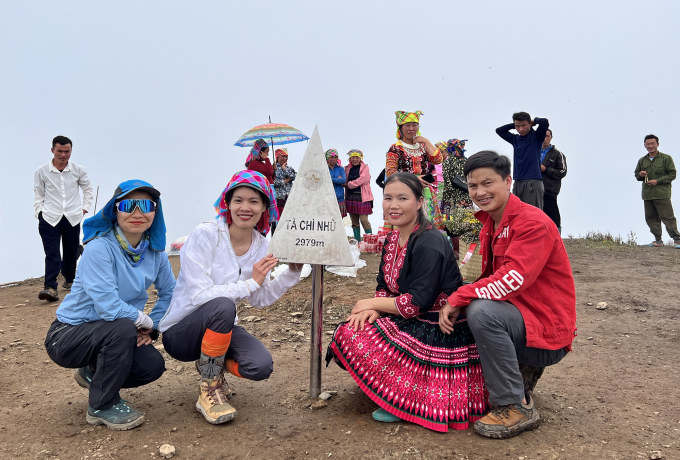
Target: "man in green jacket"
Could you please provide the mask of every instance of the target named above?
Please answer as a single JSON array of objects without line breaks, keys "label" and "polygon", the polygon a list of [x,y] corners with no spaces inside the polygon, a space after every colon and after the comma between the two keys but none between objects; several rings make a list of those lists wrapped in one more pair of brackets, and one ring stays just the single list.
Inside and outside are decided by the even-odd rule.
[{"label": "man in green jacket", "polygon": [[645,217],[651,232],[655,236],[655,241],[645,246],[663,247],[661,222],[663,222],[669,235],[673,238],[676,249],[680,249],[680,235],[674,215],[671,199],[671,183],[676,177],[676,169],[671,156],[658,151],[659,141],[657,136],[650,134],[645,137],[644,145],[649,153],[638,161],[635,171],[636,180],[643,182],[642,189],[642,197],[644,201]]}]

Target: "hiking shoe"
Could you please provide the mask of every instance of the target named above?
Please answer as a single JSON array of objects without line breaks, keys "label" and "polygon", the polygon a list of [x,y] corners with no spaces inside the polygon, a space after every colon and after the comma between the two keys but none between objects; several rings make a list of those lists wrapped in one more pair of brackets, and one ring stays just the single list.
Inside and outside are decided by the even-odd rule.
[{"label": "hiking shoe", "polygon": [[537,427],[540,421],[540,416],[538,412],[534,407],[531,395],[527,394],[526,397],[528,404],[519,403],[497,407],[481,419],[474,423],[474,430],[479,434],[486,437],[497,439],[507,439],[518,435],[524,431],[532,430]]},{"label": "hiking shoe", "polygon": [[75,371],[74,377],[79,386],[89,390],[93,375],[90,370],[88,365],[87,367],[80,368]]},{"label": "hiking shoe", "polygon": [[63,285],[62,283],[62,288],[67,289],[65,290],[70,290],[72,287],[73,282],[64,281]]},{"label": "hiking shoe", "polygon": [[[236,393],[230,386],[226,379],[227,369],[223,367],[220,373],[220,380],[222,383],[222,389],[228,400],[232,399],[236,394]],[[200,373],[199,360],[196,360],[195,363],[196,370]]]},{"label": "hiking shoe", "polygon": [[646,244],[643,246],[652,247],[662,247],[664,246],[662,241],[654,241],[654,242]]},{"label": "hiking shoe", "polygon": [[46,287],[39,293],[38,298],[41,300],[46,300],[52,302],[57,301],[59,298],[57,289],[49,287]]},{"label": "hiking shoe", "polygon": [[127,430],[135,427],[139,425],[144,421],[144,417],[142,413],[128,406],[126,401],[121,400],[119,403],[106,410],[96,410],[89,406],[85,420],[90,424],[95,425],[104,425],[113,430]]},{"label": "hiking shoe", "polygon": [[524,385],[524,389],[525,393],[533,393],[533,389],[535,388],[537,382],[542,375],[544,371],[545,367],[534,367],[522,364],[519,364],[519,369],[522,375]]},{"label": "hiking shoe", "polygon": [[196,410],[200,412],[209,423],[214,424],[220,424],[232,420],[236,415],[236,410],[229,404],[226,396],[222,389],[222,378],[215,378],[213,379],[203,379],[200,385],[199,396],[196,405]]}]

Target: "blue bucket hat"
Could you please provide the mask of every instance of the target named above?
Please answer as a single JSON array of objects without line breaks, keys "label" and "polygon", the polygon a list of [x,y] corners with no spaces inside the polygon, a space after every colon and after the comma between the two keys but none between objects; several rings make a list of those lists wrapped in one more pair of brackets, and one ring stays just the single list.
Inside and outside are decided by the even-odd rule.
[{"label": "blue bucket hat", "polygon": [[83,224],[83,243],[85,244],[94,239],[102,236],[112,230],[116,222],[115,204],[116,200],[125,196],[131,192],[136,190],[140,190],[149,193],[157,204],[154,220],[151,226],[146,232],[149,236],[149,247],[154,250],[160,252],[165,251],[166,239],[166,227],[164,221],[160,196],[160,192],[147,182],[140,180],[129,180],[120,184],[116,189],[113,196],[100,211],[93,216],[85,220]]}]

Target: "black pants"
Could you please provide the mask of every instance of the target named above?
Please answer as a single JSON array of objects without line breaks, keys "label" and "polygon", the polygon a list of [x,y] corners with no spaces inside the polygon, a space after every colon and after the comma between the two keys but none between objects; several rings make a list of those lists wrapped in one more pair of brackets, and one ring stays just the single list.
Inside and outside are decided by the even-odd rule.
[{"label": "black pants", "polygon": [[240,326],[234,326],[236,308],[233,302],[227,298],[220,297],[209,301],[194,311],[163,333],[163,344],[167,353],[177,360],[185,362],[197,360],[200,356],[202,340],[207,329],[220,333],[232,332],[231,342],[225,358],[233,360],[238,364],[238,372],[244,378],[257,381],[267,379],[273,371],[273,362],[271,354],[261,342]]},{"label": "black pants", "polygon": [[557,202],[557,195],[550,195],[546,193],[544,196],[544,201],[543,210],[559,229],[561,229],[561,218]]},{"label": "black pants", "polygon": [[89,366],[93,374],[89,396],[89,405],[94,409],[105,410],[118,403],[121,398],[119,392],[120,388],[132,388],[147,384],[159,379],[166,369],[164,358],[153,345],[136,346],[137,330],[130,319],[125,318],[112,321],[98,321],[74,326],[55,320],[49,328],[45,342],[47,353],[57,365],[67,368],[79,368]]},{"label": "black pants", "polygon": [[[80,239],[80,223],[73,227],[65,216],[54,227],[44,220],[41,212],[38,217],[39,219],[39,231],[43,244],[45,255],[45,278],[44,287],[58,288],[57,277],[61,271],[66,281],[71,283],[75,279],[77,258]],[[63,247],[63,264],[60,248],[60,242]]]}]

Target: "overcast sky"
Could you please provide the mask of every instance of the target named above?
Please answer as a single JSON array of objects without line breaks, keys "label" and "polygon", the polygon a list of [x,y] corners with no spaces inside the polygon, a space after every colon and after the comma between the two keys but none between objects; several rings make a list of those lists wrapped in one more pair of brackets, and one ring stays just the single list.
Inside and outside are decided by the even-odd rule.
[{"label": "overcast sky", "polygon": [[[85,167],[95,188],[99,186],[99,208],[110,198],[118,182],[135,178],[148,180],[162,192],[169,244],[215,214],[211,206],[234,172],[241,168],[249,150],[232,145],[246,130],[269,120],[289,124],[310,135],[317,123],[324,148],[338,148],[344,163],[349,149],[362,149],[374,179],[384,166],[385,153],[395,140],[394,110],[422,110],[421,133],[434,142],[456,137],[468,139],[468,154],[490,148],[511,156],[512,148],[495,134],[495,128],[511,121],[511,113],[522,110],[550,120],[555,146],[566,154],[569,170],[559,197],[564,235],[603,229],[620,235],[635,231],[641,244],[653,240],[645,224],[639,184],[632,176],[637,160],[644,155],[643,137],[650,132],[660,136],[660,150],[680,160],[678,58],[680,3],[653,1],[445,1],[319,2],[42,1],[6,2],[0,17],[0,121],[3,174],[0,186],[0,283],[43,275],[44,255],[33,210],[33,171],[51,159],[51,139],[60,133],[74,140],[72,161]],[[307,145],[289,144],[289,165],[298,166]],[[376,229],[381,221],[379,188],[375,185],[376,211],[371,220]],[[680,212],[678,194],[673,201]]]}]

